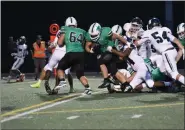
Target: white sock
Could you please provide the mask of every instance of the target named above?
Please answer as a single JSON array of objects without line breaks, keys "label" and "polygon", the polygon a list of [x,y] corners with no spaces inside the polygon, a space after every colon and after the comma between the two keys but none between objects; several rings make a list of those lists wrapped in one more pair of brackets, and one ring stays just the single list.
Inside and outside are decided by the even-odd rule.
[{"label": "white sock", "polygon": [[38,82],[39,84],[43,81],[39,79]]},{"label": "white sock", "polygon": [[178,80],[180,82],[183,84],[184,84],[184,79],[185,81],[184,76],[181,75]]}]

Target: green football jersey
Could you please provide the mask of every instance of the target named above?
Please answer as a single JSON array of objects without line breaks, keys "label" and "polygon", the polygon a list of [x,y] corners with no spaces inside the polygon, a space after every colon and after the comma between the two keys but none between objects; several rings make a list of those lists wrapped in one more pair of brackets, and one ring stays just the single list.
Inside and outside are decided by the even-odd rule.
[{"label": "green football jersey", "polygon": [[[114,46],[114,41],[112,39],[112,33],[111,28],[107,27],[102,27],[100,37],[96,43],[97,44],[101,45],[100,46],[101,53],[102,52],[106,52],[107,51],[107,47],[110,46]],[[87,36],[87,40],[93,42],[90,38],[90,37],[89,33]]]},{"label": "green football jersey", "polygon": [[161,72],[159,68],[153,65],[150,59],[144,59],[144,61],[148,69],[151,74],[154,81],[161,81],[165,79],[165,75]]},{"label": "green football jersey", "polygon": [[183,40],[179,39],[182,45],[185,46],[185,39],[181,39]]},{"label": "green football jersey", "polygon": [[64,42],[66,46],[66,52],[84,52],[84,48],[83,46],[85,42],[86,32],[85,30],[78,28],[63,26],[61,28],[61,32],[65,34]]}]

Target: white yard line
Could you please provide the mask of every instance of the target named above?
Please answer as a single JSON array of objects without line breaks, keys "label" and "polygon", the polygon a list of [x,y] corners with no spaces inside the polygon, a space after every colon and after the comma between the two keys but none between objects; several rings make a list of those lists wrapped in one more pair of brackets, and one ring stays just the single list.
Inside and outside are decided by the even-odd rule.
[{"label": "white yard line", "polygon": [[[1,124],[2,123],[13,120],[19,118],[23,116],[29,115],[29,114],[43,110],[56,106],[67,102],[72,101],[79,98],[87,96],[82,94],[80,96],[65,100],[56,102],[42,107],[33,109],[25,112],[21,113],[8,117],[5,118],[1,120]],[[93,95],[96,94],[105,92],[105,89],[104,91],[94,92]]]}]

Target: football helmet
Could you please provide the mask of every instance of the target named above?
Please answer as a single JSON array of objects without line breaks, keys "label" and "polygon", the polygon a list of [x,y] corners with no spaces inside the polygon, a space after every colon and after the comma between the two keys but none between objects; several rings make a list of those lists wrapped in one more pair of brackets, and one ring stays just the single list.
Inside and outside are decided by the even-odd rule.
[{"label": "football helmet", "polygon": [[73,17],[68,17],[65,22],[65,26],[73,26],[77,27],[77,22],[75,18]]},{"label": "football helmet", "polygon": [[122,27],[119,25],[114,25],[111,30],[112,30],[112,32],[116,34],[121,35],[123,31]]},{"label": "football helmet", "polygon": [[185,23],[182,23],[178,25],[177,28],[177,32],[179,39],[185,39]]},{"label": "football helmet", "polygon": [[93,23],[90,27],[88,31],[88,32],[90,35],[91,40],[95,42],[96,41],[99,39],[101,32],[101,25],[98,23]]}]

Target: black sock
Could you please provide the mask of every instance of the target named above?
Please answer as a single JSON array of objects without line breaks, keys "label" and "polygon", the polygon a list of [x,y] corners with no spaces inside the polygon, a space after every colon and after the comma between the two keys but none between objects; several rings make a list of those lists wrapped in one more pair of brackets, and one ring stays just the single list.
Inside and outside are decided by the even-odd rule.
[{"label": "black sock", "polygon": [[83,86],[86,88],[89,88],[89,84]]},{"label": "black sock", "polygon": [[71,74],[68,74],[67,76],[70,87],[71,88],[73,88],[73,79]]},{"label": "black sock", "polygon": [[59,81],[65,81],[65,78],[61,78],[61,80],[59,77]]},{"label": "black sock", "polygon": [[127,82],[123,82],[125,83],[121,83],[121,87],[125,87],[129,85],[131,85]]}]

